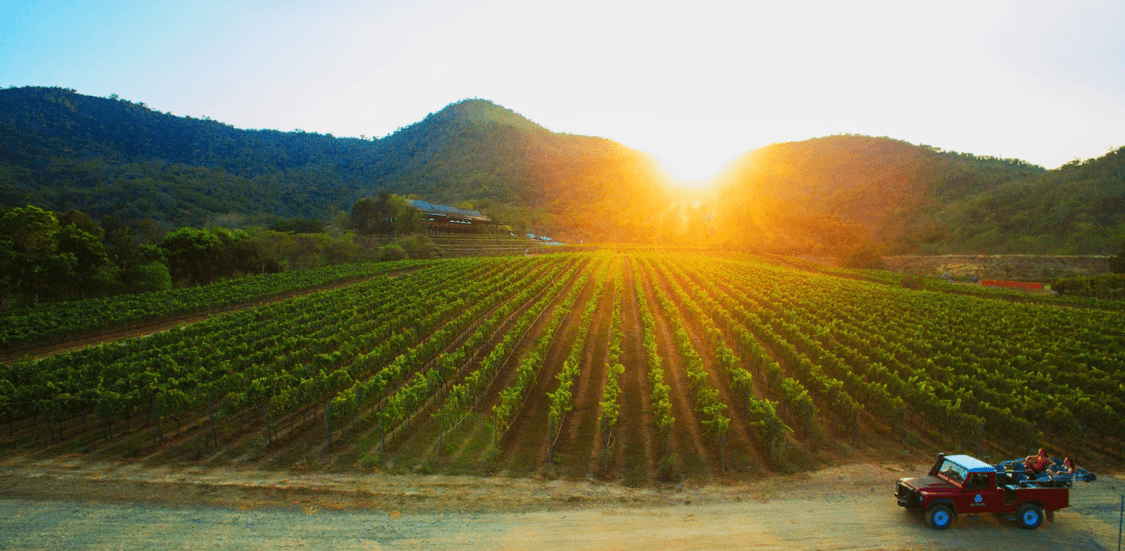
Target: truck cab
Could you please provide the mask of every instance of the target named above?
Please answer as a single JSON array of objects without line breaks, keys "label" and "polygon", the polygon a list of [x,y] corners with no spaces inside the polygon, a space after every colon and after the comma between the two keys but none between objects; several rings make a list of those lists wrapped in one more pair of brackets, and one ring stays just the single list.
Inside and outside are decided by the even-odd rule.
[{"label": "truck cab", "polygon": [[944,529],[950,526],[959,514],[997,513],[1004,514],[1025,528],[1034,529],[1041,525],[1044,518],[1053,521],[1053,511],[1069,506],[1069,487],[1041,487],[1037,485],[1006,483],[1010,478],[1005,474],[998,485],[997,476],[1002,467],[993,466],[967,455],[940,455],[927,476],[898,480],[895,494],[899,505],[910,511],[919,511],[925,514],[926,521],[934,529]]}]

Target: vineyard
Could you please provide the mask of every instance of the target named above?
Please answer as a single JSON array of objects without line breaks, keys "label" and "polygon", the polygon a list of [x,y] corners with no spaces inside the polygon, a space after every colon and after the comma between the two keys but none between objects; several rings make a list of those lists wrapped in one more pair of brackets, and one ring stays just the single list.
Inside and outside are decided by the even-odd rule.
[{"label": "vineyard", "polygon": [[[760,259],[680,253],[598,251],[590,253],[455,259],[374,269],[352,283],[218,315],[174,330],[0,366],[0,447],[6,455],[48,456],[75,453],[99,459],[137,458],[150,462],[247,463],[277,469],[364,470],[597,477],[635,484],[686,477],[704,479],[809,468],[856,449],[944,448],[1000,457],[1019,456],[1040,445],[1081,457],[1097,456],[1119,464],[1125,445],[1125,313],[1018,302],[898,287],[789,269]],[[71,308],[37,313],[36,327],[110,322],[93,311],[85,323]],[[356,277],[359,272],[318,274],[316,281]],[[213,300],[226,304],[232,291],[226,289]],[[200,307],[184,300],[168,310]],[[33,336],[7,337],[23,343]]]},{"label": "vineyard", "polygon": [[0,312],[0,347],[17,349],[21,346],[61,340],[72,334],[120,327],[165,318],[170,318],[276,296],[321,285],[347,281],[424,265],[427,261],[402,261],[386,263],[351,264],[225,280],[202,287],[190,287],[166,291],[43,304],[35,309]]}]

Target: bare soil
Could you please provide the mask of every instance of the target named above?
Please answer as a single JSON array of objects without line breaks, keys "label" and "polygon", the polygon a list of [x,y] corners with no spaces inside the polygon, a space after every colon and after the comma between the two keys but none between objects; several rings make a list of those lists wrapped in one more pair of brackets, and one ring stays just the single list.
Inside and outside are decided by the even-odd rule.
[{"label": "bare soil", "polygon": [[[655,322],[657,348],[662,361],[665,383],[670,386],[669,396],[674,421],[670,439],[672,450],[679,455],[679,471],[690,476],[705,476],[711,466],[718,466],[717,444],[702,432],[701,418],[695,407],[695,401],[671,331],[662,313],[654,291],[655,282],[650,278],[644,281],[645,300]],[[639,275],[643,278],[654,276],[652,269],[642,268]],[[638,317],[636,330],[640,331],[641,322]]]},{"label": "bare soil", "polygon": [[[557,330],[546,352],[535,383],[529,389],[523,406],[513,420],[507,435],[501,442],[503,469],[507,472],[522,475],[535,472],[540,468],[549,466],[552,433],[548,417],[550,406],[549,394],[555,392],[559,385],[557,377],[570,353],[577,336],[578,324],[586,304],[592,295],[596,283],[592,276],[586,283]],[[497,392],[504,389],[498,386],[492,389]],[[585,267],[586,272],[593,274],[591,268]],[[513,369],[517,364],[509,364]]]},{"label": "bare soil", "polygon": [[0,547],[13,549],[75,547],[100,548],[361,548],[432,549],[463,548],[702,549],[761,547],[776,549],[984,549],[1112,549],[1116,544],[1119,495],[1125,490],[1125,477],[1102,475],[1096,483],[1077,485],[1071,492],[1071,505],[1035,531],[1021,530],[1000,517],[962,515],[948,531],[931,531],[921,517],[898,508],[891,494],[896,478],[916,475],[927,467],[909,458],[902,462],[866,461],[798,475],[765,477],[728,485],[669,484],[638,488],[612,483],[497,477],[367,474],[304,474],[227,468],[147,467],[137,463],[93,463],[66,457],[42,461],[11,459],[0,462]]},{"label": "bare soil", "polygon": [[621,322],[625,328],[620,361],[626,370],[621,374],[621,407],[613,438],[614,460],[613,469],[603,475],[616,475],[627,484],[634,486],[648,481],[656,472],[656,463],[660,455],[659,435],[653,427],[649,413],[651,405],[645,355],[641,333],[637,328],[640,323],[632,270],[632,259],[626,257],[624,269]]}]

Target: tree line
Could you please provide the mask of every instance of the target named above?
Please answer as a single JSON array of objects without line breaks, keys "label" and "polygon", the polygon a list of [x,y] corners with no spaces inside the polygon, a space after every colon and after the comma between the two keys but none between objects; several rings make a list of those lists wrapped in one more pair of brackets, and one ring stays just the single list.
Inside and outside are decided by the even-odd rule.
[{"label": "tree line", "polygon": [[0,304],[15,307],[34,306],[41,301],[55,301],[162,290],[193,285],[203,285],[225,278],[311,268],[343,263],[437,257],[440,250],[424,233],[426,226],[422,213],[401,197],[381,192],[376,198],[360,198],[349,212],[338,217],[336,227],[318,219],[279,219],[267,228],[228,229],[220,226],[165,228],[150,218],[125,220],[108,214],[99,224],[81,210],[56,212],[29,205],[13,208],[0,207]]}]

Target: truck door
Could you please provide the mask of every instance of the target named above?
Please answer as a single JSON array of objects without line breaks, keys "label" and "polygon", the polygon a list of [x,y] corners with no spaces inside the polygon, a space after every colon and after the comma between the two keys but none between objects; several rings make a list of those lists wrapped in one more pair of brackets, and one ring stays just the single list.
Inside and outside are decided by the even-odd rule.
[{"label": "truck door", "polygon": [[995,487],[992,477],[993,473],[970,473],[966,480],[965,493],[969,503],[964,512],[971,514],[978,512],[996,512],[1000,510],[1003,504],[1003,497],[1002,490]]}]

